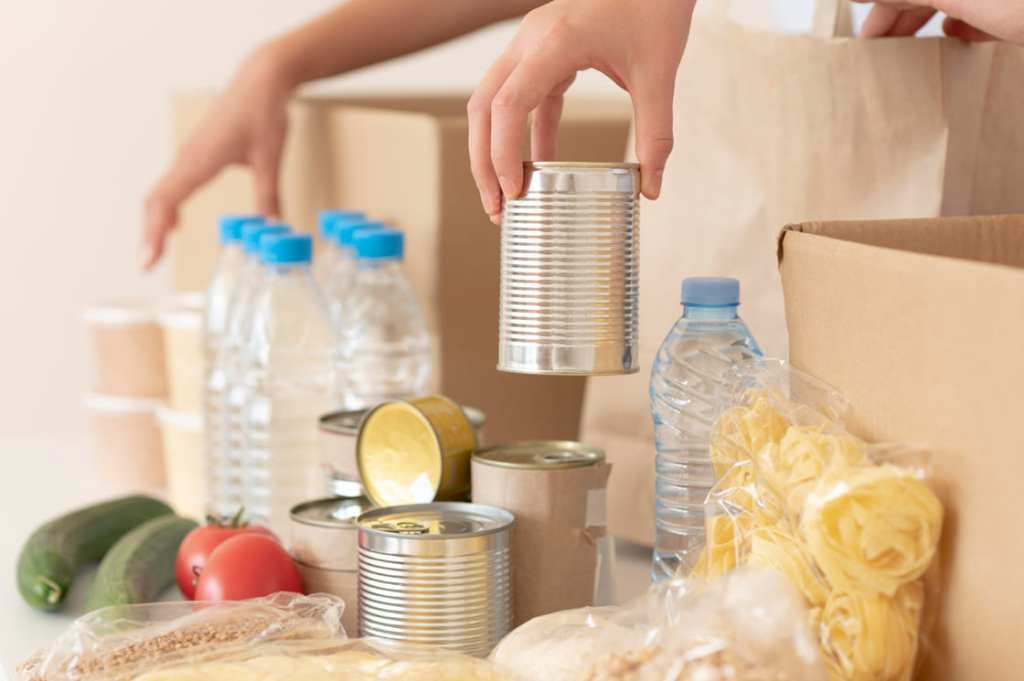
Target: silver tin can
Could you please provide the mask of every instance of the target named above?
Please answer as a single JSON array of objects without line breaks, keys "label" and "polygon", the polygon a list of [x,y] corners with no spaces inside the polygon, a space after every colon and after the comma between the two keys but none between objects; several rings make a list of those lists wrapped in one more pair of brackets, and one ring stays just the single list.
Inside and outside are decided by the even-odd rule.
[{"label": "silver tin can", "polygon": [[512,588],[510,535],[514,516],[496,507],[457,502],[439,502],[377,509],[366,513],[359,518],[359,635],[409,643],[433,645],[484,658],[512,627]]},{"label": "silver tin can", "polygon": [[632,373],[638,371],[638,290],[639,280],[638,227],[639,165],[629,164],[537,162],[524,165],[524,195],[506,203],[503,214],[501,244],[501,278],[498,369],[509,372],[564,375],[603,375]]}]

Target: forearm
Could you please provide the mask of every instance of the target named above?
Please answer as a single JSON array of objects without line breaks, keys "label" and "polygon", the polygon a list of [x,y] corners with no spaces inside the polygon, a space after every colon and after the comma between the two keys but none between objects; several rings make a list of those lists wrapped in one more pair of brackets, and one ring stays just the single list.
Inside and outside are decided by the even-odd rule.
[{"label": "forearm", "polygon": [[272,41],[262,49],[272,63],[278,78],[291,87],[315,80],[329,77],[405,55],[446,41],[499,21],[521,15],[542,4],[547,0],[349,0],[327,13]]}]

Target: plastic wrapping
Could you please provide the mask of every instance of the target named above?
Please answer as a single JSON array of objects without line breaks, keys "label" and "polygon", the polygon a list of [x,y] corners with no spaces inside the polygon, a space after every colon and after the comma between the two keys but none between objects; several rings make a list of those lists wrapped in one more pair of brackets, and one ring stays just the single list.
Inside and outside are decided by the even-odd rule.
[{"label": "plastic wrapping", "polygon": [[847,432],[842,423],[847,404],[837,392],[778,361],[758,360],[739,365],[729,403],[713,430],[710,449],[717,480],[707,500],[706,545],[691,575],[710,579],[744,566],[772,569],[786,576],[804,597],[810,622],[832,680],[905,681],[912,678],[926,623],[925,604],[934,612],[934,565],[942,526],[943,508],[928,484],[928,454],[916,448],[892,445],[869,445]]},{"label": "plastic wrapping", "polygon": [[106,608],[79,619],[47,650],[24,663],[18,671],[23,681],[243,681],[257,678],[263,681],[382,681],[502,681],[502,677],[491,663],[444,651],[393,645],[367,640],[348,640],[340,621],[345,604],[338,598],[322,594],[307,596],[280,593],[266,598],[230,603],[163,603]]},{"label": "plastic wrapping", "polygon": [[644,597],[623,608],[588,608],[560,612],[533,619],[507,636],[494,651],[491,658],[518,681],[820,681],[827,678],[807,623],[807,612],[799,593],[781,576],[771,571],[744,569],[715,580],[673,579],[654,585]]}]

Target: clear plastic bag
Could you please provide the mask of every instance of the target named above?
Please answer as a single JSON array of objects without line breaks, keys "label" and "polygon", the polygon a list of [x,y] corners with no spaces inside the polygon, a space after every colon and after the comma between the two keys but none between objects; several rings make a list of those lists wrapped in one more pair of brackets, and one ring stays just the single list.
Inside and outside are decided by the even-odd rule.
[{"label": "clear plastic bag", "polygon": [[77,620],[50,648],[27,661],[18,669],[22,681],[222,681],[258,678],[262,681],[314,681],[344,679],[348,681],[501,681],[502,677],[490,663],[454,653],[364,640],[348,640],[340,621],[344,603],[336,597],[319,593],[309,596],[280,593],[266,598],[226,603],[175,602],[113,607],[97,611]]},{"label": "clear plastic bag", "polygon": [[706,504],[706,546],[690,575],[712,579],[742,567],[768,568],[785,575],[804,597],[810,622],[832,680],[905,681],[912,678],[929,612],[934,612],[935,562],[943,520],[942,504],[928,485],[928,452],[902,445],[870,445],[848,433],[842,422],[848,406],[843,397],[820,382],[776,360],[757,360],[738,366],[729,404],[715,424],[710,449],[717,479]]},{"label": "clear plastic bag", "polygon": [[826,678],[814,641],[807,627],[807,612],[799,593],[781,576],[773,572],[751,569],[734,571],[726,577],[712,580],[673,579],[654,585],[644,597],[623,608],[589,608],[560,612],[533,619],[506,636],[490,657],[517,681],[820,681]]}]

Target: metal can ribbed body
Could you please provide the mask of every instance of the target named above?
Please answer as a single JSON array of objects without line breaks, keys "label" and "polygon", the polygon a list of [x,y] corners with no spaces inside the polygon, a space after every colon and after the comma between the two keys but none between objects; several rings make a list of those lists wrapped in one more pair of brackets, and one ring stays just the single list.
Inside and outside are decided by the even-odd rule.
[{"label": "metal can ribbed body", "polygon": [[365,514],[359,520],[359,635],[409,643],[429,644],[484,658],[512,627],[512,589],[510,531],[514,520],[508,512],[492,507],[469,503],[447,502],[376,509]]},{"label": "metal can ribbed body", "polygon": [[524,170],[524,195],[506,202],[503,215],[501,246],[501,278],[498,369],[505,371],[536,374],[591,375],[632,373],[637,371],[639,258],[638,215],[639,169],[636,164],[552,163],[526,163]]}]

